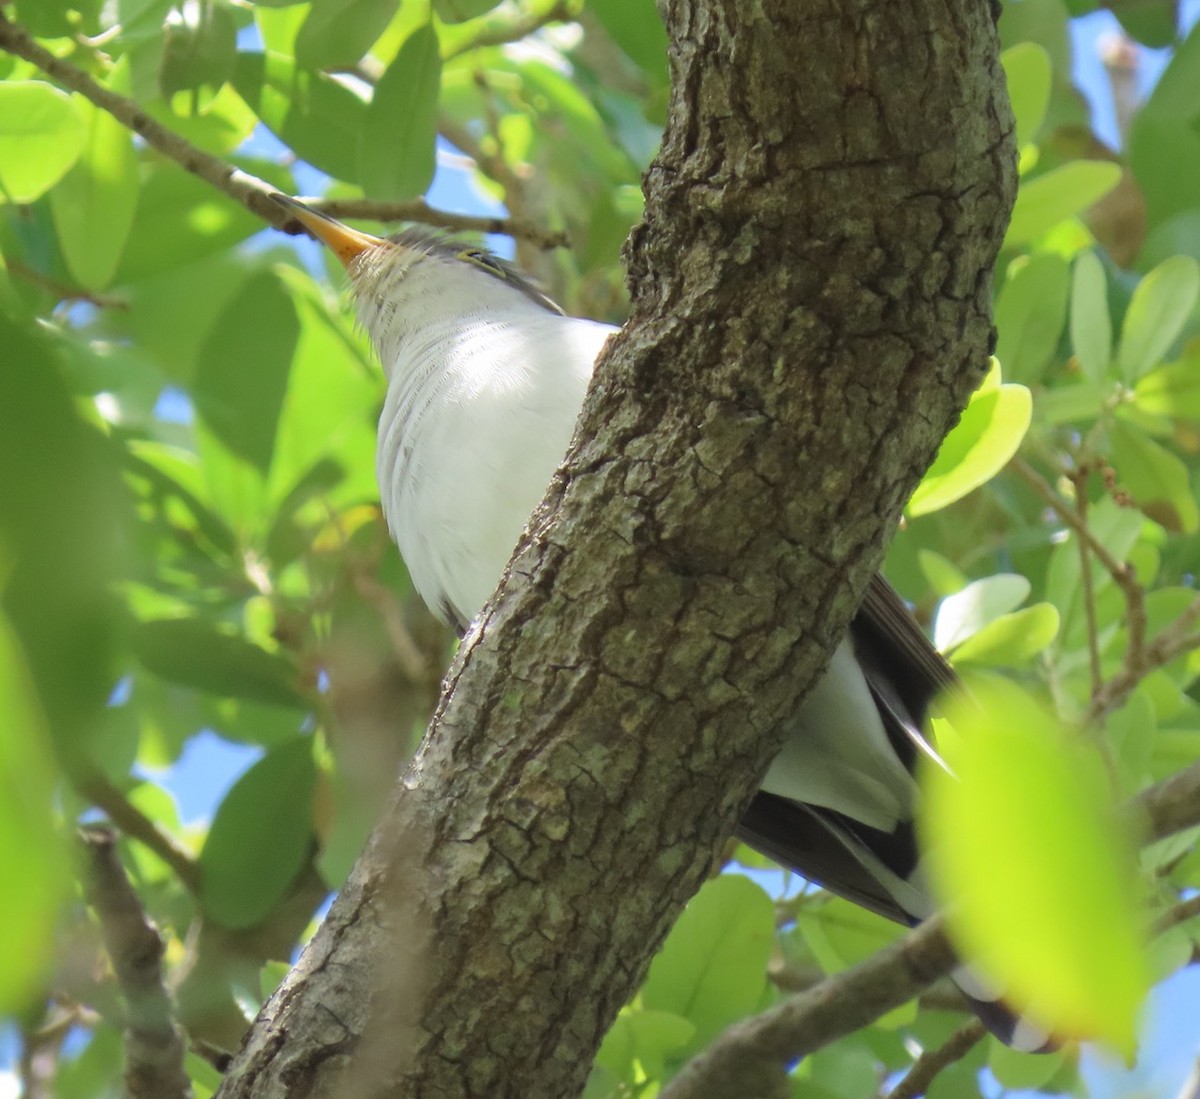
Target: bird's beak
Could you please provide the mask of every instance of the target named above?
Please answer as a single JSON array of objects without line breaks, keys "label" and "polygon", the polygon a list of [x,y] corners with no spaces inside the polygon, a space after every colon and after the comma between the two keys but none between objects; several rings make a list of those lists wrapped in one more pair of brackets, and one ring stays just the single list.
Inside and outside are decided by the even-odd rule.
[{"label": "bird's beak", "polygon": [[382,239],[352,228],[321,213],[317,212],[296,200],[277,192],[270,195],[271,199],[288,210],[314,238],[328,246],[345,266],[349,267],[352,261],[366,251],[387,243]]}]

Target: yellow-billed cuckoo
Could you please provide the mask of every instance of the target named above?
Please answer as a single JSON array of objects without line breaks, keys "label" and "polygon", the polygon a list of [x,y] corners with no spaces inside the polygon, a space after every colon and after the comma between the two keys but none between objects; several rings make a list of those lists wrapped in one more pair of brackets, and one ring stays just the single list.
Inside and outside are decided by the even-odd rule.
[{"label": "yellow-billed cuckoo", "polygon": [[[433,611],[462,632],[492,594],[529,518],[567,449],[595,362],[614,326],[568,316],[505,261],[474,247],[413,229],[386,240],[350,228],[282,195],[272,196],[339,257],[349,273],[359,319],[372,341],[388,380],[379,428],[376,461],[383,511],[416,588]],[[931,697],[956,679],[887,582],[878,575],[823,677],[804,699],[784,747],[772,764],[737,833],[748,844],[843,897],[908,926],[928,916],[934,907],[922,880],[913,822],[918,792],[913,773],[918,756],[938,757],[922,730]],[[1004,1042],[1029,1050],[1044,1047],[1047,1035],[1012,1014],[962,966],[954,976],[980,1017]]]}]

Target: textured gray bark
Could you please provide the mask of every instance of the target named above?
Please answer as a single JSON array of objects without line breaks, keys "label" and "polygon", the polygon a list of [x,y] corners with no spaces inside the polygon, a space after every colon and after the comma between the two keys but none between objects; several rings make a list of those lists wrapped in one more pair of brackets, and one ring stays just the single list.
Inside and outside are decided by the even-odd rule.
[{"label": "textured gray bark", "polygon": [[647,178],[647,214],[629,249],[635,315],[601,366],[572,451],[493,605],[461,649],[428,737],[354,875],[303,960],[259,1020],[222,1096],[569,1096],[579,1091],[600,1039],[682,907],[703,880],[783,735],[780,728],[844,631],[902,505],[983,372],[992,341],[989,276],[1015,190],[1013,143],[991,12],[985,0],[668,0],[664,7],[673,45],[673,98],[663,150]]}]

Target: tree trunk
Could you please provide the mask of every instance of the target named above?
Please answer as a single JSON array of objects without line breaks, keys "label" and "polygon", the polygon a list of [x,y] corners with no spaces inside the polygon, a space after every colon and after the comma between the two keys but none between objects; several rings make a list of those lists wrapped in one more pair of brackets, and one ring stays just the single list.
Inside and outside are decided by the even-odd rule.
[{"label": "tree trunk", "polygon": [[984,371],[992,341],[989,280],[1015,188],[1013,141],[991,10],[985,0],[666,0],[674,85],[664,147],[646,179],[647,216],[629,246],[634,316],[599,368],[572,450],[494,602],[461,648],[428,736],[351,880],[293,974],[263,1012],[221,1096],[564,1097],[579,1093],[603,1032],[637,986],[656,947],[707,873],[782,738],[781,728],[843,634],[903,504]]}]

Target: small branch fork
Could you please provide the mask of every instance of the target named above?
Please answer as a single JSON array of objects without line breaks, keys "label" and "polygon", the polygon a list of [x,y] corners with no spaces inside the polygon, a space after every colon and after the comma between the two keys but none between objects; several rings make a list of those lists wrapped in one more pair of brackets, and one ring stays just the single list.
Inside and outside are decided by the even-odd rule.
[{"label": "small branch fork", "polygon": [[173,1006],[163,978],[161,962],[164,942],[144,911],[117,854],[115,833],[106,828],[93,826],[81,829],[79,835],[87,857],[86,888],[88,902],[96,913],[100,928],[125,1004],[126,1094],[132,1099],[191,1099],[191,1084],[184,1070],[185,1046],[183,1036],[173,1018]]},{"label": "small branch fork", "polygon": [[[147,144],[242,205],[271,226],[297,234],[301,227],[268,197],[276,189],[263,180],[201,150],[150,116],[133,100],[109,90],[80,69],[47,51],[22,27],[10,21],[0,9],[0,49],[29,62],[63,86],[77,92],[143,138]],[[437,209],[420,200],[409,202],[379,202],[356,200],[327,203],[314,201],[313,207],[332,216],[415,221],[452,230],[503,234],[530,241],[548,249],[566,244],[565,236],[516,219],[467,216]]]},{"label": "small branch fork", "polygon": [[[1089,648],[1093,682],[1091,700],[1085,717],[1088,724],[1095,724],[1120,706],[1148,673],[1169,663],[1180,655],[1200,647],[1200,594],[1179,617],[1150,641],[1146,640],[1147,616],[1144,592],[1128,563],[1118,561],[1093,533],[1086,521],[1085,488],[1088,471],[1081,470],[1073,476],[1079,508],[1072,508],[1055,490],[1046,479],[1022,458],[1016,456],[1010,464],[1012,469],[1025,480],[1039,497],[1078,538],[1081,554],[1081,574],[1084,580],[1088,615]],[[1089,556],[1097,559],[1120,589],[1125,599],[1128,643],[1121,669],[1106,681],[1100,675],[1090,577]]]}]

